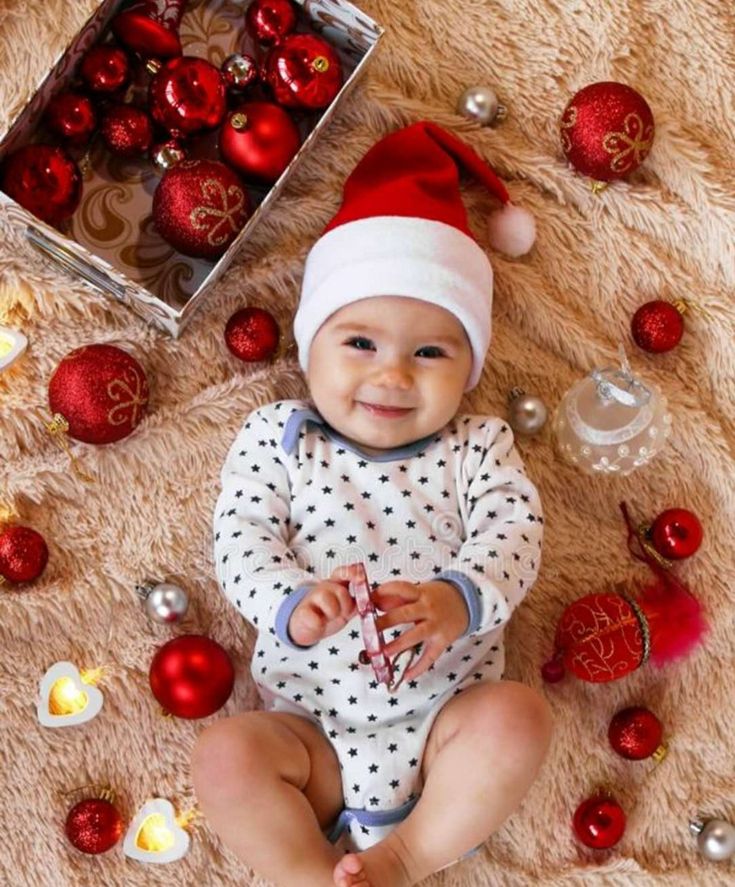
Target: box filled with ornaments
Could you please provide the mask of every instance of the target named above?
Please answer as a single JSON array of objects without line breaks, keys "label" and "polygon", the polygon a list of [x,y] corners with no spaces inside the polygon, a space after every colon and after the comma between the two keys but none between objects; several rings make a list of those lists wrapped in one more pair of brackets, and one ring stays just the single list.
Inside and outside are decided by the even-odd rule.
[{"label": "box filled with ornaments", "polygon": [[41,83],[28,104],[0,139],[0,211],[39,251],[75,275],[131,307],[148,320],[177,338],[285,183],[361,73],[382,35],[381,27],[345,0],[104,0]]}]

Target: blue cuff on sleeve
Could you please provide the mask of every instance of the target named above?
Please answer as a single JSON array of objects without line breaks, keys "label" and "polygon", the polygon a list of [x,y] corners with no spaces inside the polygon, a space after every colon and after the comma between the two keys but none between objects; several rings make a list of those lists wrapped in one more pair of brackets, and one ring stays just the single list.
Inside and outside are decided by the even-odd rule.
[{"label": "blue cuff on sleeve", "polygon": [[293,642],[288,633],[288,625],[293,611],[312,587],[318,583],[315,582],[307,582],[299,586],[284,598],[277,612],[275,620],[275,631],[277,636],[281,642],[294,649],[309,649],[312,645],[302,646]]},{"label": "blue cuff on sleeve", "polygon": [[466,636],[477,630],[481,623],[482,607],[480,593],[474,582],[467,575],[455,570],[449,570],[434,577],[434,581],[440,580],[449,582],[458,588],[464,599],[468,610],[469,618],[469,623],[468,627],[462,636]]}]

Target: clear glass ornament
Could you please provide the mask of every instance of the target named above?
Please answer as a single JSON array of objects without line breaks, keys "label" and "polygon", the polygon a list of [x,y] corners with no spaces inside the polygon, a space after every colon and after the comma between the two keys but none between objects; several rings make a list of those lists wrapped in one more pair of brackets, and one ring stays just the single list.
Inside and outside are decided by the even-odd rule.
[{"label": "clear glass ornament", "polygon": [[656,385],[644,385],[633,373],[621,346],[621,368],[609,367],[594,370],[566,393],[554,414],[553,431],[559,452],[566,459],[586,473],[616,474],[623,476],[648,463],[663,447],[671,430],[671,417],[668,412],[666,399]]}]

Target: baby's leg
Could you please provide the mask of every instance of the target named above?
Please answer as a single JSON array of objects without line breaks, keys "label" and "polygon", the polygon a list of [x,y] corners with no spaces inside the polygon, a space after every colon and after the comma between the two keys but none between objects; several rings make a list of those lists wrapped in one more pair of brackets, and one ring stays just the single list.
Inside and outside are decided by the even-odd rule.
[{"label": "baby's leg", "polygon": [[249,866],[281,887],[326,887],[333,884],[332,873],[340,854],[326,839],[322,830],[334,821],[343,806],[340,769],[334,749],[318,728],[305,718],[290,714],[256,711],[217,721],[200,735],[192,760],[194,785],[202,811],[227,846]]}]

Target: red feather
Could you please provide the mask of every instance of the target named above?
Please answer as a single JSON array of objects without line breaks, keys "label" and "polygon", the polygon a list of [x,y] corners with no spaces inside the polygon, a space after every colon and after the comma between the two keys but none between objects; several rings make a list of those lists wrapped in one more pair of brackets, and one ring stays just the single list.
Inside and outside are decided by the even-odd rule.
[{"label": "red feather", "polygon": [[650,657],[653,664],[660,666],[668,662],[686,655],[700,643],[707,629],[707,625],[700,603],[683,584],[662,570],[657,583],[643,589],[638,597],[637,602],[646,617],[650,633],[651,652]]}]

